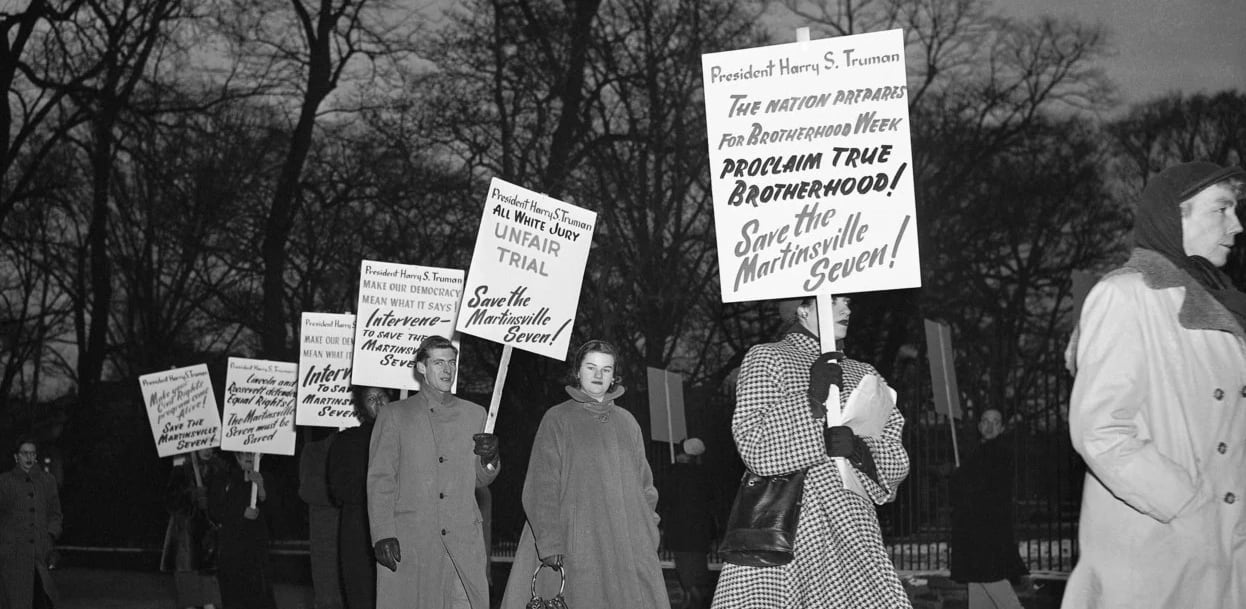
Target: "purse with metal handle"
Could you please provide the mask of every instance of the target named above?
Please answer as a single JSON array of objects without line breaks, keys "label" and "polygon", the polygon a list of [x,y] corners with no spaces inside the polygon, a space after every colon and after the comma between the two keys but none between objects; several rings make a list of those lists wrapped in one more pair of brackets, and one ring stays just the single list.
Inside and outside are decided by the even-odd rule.
[{"label": "purse with metal handle", "polygon": [[525,609],[569,609],[563,597],[566,581],[566,577],[564,567],[557,567],[549,566],[560,574],[560,585],[558,593],[552,598],[547,600],[538,596],[536,590],[537,578],[541,569],[547,565],[539,564],[538,565],[532,576],[530,592],[531,596],[530,601],[525,605]]}]

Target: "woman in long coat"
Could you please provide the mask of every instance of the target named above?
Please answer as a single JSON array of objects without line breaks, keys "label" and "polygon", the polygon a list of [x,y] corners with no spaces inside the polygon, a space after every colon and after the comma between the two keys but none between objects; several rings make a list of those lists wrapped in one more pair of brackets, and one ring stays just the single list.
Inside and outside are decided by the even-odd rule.
[{"label": "woman in long coat", "polygon": [[[529,601],[532,574],[540,563],[564,568],[567,581],[564,597],[571,608],[667,609],[669,602],[658,555],[657,493],[645,454],[643,434],[633,416],[614,402],[625,390],[616,383],[617,350],[607,342],[592,339],[579,348],[573,361],[575,384],[566,387],[570,399],[546,411],[536,436],[522,495],[527,520],[502,602],[503,609],[522,608]],[[539,590],[543,597],[550,598],[557,585]]]},{"label": "woman in long coat", "polygon": [[[827,454],[824,421],[811,416],[809,391],[811,366],[820,354],[816,308],[812,298],[803,300],[795,310],[796,320],[781,341],[752,347],[745,356],[738,381],[736,409],[733,418],[733,436],[746,467],[762,476],[790,473],[807,467],[793,563],[773,568],[724,564],[713,599],[714,609],[802,609],[850,607],[861,609],[894,609],[912,606],[883,544],[874,505],[889,502],[908,473],[908,457],[900,441],[904,419],[893,406],[879,437],[863,437],[877,469],[872,476],[854,467],[851,471],[868,495],[868,499],[844,487],[838,467]],[[846,358],[840,362],[842,373],[841,409],[863,378],[878,372],[869,364]],[[846,334],[850,311],[847,298],[837,297],[835,303],[837,340]]]},{"label": "woman in long coat", "polygon": [[[161,572],[173,572],[178,607],[214,606],[220,604],[220,595],[213,572],[216,566],[216,532],[207,512],[207,497],[208,485],[214,475],[219,475],[213,448],[207,448],[183,457],[183,461],[173,467],[166,491],[166,508],[170,514],[161,559]],[[196,478],[194,459],[198,459],[199,474]]]},{"label": "woman in long coat", "polygon": [[[260,472],[253,471],[254,453],[235,453],[238,467],[214,481],[209,490],[209,510],[213,520],[219,523],[218,578],[223,609],[276,609],[269,558],[269,510],[265,504],[268,499],[268,486]],[[258,485],[257,508],[250,508],[252,480]]]}]

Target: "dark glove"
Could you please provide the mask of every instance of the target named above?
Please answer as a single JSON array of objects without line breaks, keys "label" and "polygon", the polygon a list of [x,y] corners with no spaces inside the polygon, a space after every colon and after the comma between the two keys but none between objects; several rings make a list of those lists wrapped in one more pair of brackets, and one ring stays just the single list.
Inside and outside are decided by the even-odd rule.
[{"label": "dark glove", "polygon": [[811,413],[815,419],[823,419],[826,415],[826,408],[825,403],[830,395],[830,387],[833,385],[842,389],[843,383],[841,366],[837,363],[845,357],[842,352],[828,352],[819,356],[810,366],[810,378],[808,392]]},{"label": "dark glove", "polygon": [[387,568],[392,572],[396,572],[398,564],[401,560],[401,552],[399,542],[396,538],[391,537],[380,540],[376,543],[374,549],[377,561],[379,563]]},{"label": "dark glove", "polygon": [[824,439],[828,456],[835,457],[849,457],[854,454],[856,437],[851,428],[844,426],[835,426],[824,429]]},{"label": "dark glove", "polygon": [[494,462],[498,457],[498,438],[495,434],[487,433],[479,433],[472,436],[475,443],[474,453],[480,457],[480,461],[482,465],[487,465]]},{"label": "dark glove", "polygon": [[563,554],[554,554],[552,555],[541,558],[542,565],[557,569],[562,567],[564,558]]},{"label": "dark glove", "polygon": [[863,473],[881,487],[882,486],[872,454],[871,450],[863,438],[853,435],[853,442],[854,446],[852,454],[848,458],[850,463],[859,471]]}]

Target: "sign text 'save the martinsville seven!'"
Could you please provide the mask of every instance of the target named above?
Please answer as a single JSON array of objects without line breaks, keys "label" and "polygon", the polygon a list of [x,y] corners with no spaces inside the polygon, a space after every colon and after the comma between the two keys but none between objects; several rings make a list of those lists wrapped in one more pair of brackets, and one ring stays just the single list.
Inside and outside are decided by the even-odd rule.
[{"label": "sign text 'save the martinsville seven!'", "polygon": [[899,29],[881,32],[708,54],[702,56],[712,189],[723,302],[732,302],[916,287],[920,285],[903,35]]}]

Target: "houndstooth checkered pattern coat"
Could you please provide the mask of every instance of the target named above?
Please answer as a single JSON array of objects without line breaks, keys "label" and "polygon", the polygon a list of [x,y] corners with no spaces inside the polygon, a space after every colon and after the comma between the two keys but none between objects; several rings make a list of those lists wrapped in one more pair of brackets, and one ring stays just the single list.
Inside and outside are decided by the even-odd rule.
[{"label": "houndstooth checkered pattern coat", "polygon": [[[737,404],[733,419],[733,435],[744,463],[759,475],[775,475],[808,467],[793,562],[779,567],[752,567],[724,564],[713,600],[713,609],[764,609],[905,608],[912,607],[885,550],[873,504],[842,486],[837,467],[826,454],[822,431],[824,423],[810,417],[807,394],[810,367],[820,351],[816,338],[794,331],[778,342],[755,346],[746,354],[738,380]],[[873,454],[882,486],[853,469],[875,504],[889,503],[908,472],[909,460],[900,440],[904,419],[894,408],[880,437],[865,439]],[[842,362],[844,387],[840,397],[842,407],[863,376],[877,373],[871,365],[849,359]]]}]

